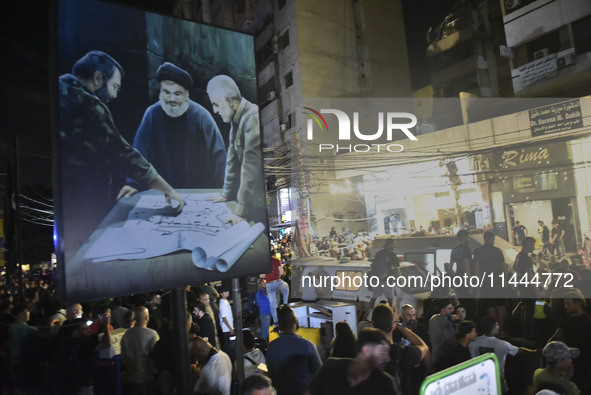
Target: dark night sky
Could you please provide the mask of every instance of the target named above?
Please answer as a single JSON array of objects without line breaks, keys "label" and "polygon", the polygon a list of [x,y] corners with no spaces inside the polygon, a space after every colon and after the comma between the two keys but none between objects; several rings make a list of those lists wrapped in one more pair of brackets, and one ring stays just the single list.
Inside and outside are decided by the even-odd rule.
[{"label": "dark night sky", "polygon": [[[22,173],[26,181],[35,184],[41,183],[50,187],[51,181],[51,121],[49,83],[51,74],[50,65],[51,22],[52,2],[47,0],[31,0],[29,1],[8,1],[3,4],[2,21],[2,31],[0,35],[0,53],[3,59],[0,63],[0,118],[2,122],[1,136],[3,157],[7,156],[7,150],[13,150],[15,137],[19,137]],[[134,6],[142,5],[155,12],[170,13],[174,5],[174,0],[127,0],[120,2]],[[0,165],[0,174],[5,174],[5,159]],[[0,185],[4,185],[4,180],[0,179]]]},{"label": "dark night sky", "polygon": [[[50,78],[54,78],[50,69],[51,17],[52,1],[47,0],[3,1],[3,8],[0,18],[3,27],[0,33],[0,106],[1,133],[0,188],[0,198],[3,198],[8,160],[13,153],[15,137],[19,138],[22,191],[37,199],[42,199],[42,195],[50,195],[52,171],[51,150],[51,117],[49,85]],[[439,23],[450,9],[455,0],[401,0],[403,5],[409,53],[410,68],[413,72],[412,85],[414,90],[429,84],[425,57],[426,43],[426,34],[428,27]],[[123,0],[115,2],[149,9],[151,11],[170,14],[175,2],[174,0]]]}]

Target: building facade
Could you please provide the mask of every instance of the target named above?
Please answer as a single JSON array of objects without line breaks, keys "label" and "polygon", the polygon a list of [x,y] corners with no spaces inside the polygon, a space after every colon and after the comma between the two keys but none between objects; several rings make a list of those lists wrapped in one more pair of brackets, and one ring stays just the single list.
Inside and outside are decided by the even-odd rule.
[{"label": "building facade", "polygon": [[[590,2],[583,0],[497,0],[473,2],[459,0],[437,27],[428,32],[430,43],[427,51],[431,72],[431,85],[418,92],[411,92],[402,7],[399,2],[340,1],[324,2],[275,0],[245,2],[241,11],[227,2],[200,2],[212,23],[255,33],[260,108],[266,160],[271,226],[285,222],[287,211],[305,234],[326,236],[331,228],[398,235],[420,229],[470,228],[481,229],[489,227],[508,240],[516,220],[527,226],[530,235],[537,236],[537,219],[549,224],[555,217],[569,229],[571,250],[591,224],[591,178],[587,171],[589,122],[590,63]],[[419,141],[405,141],[403,153],[343,152],[319,153],[306,137],[308,117],[303,109],[311,99],[360,99],[358,112],[364,112],[369,98],[412,98],[411,110],[419,120],[414,130]],[[566,99],[537,100],[555,97]]]}]

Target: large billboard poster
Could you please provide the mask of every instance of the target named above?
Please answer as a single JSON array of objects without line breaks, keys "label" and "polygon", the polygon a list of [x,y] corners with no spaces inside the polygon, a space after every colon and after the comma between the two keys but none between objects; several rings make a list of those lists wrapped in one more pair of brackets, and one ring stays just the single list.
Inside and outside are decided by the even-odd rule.
[{"label": "large billboard poster", "polygon": [[95,0],[64,0],[57,3],[57,83],[56,172],[56,242],[62,297],[68,301],[84,301],[188,285],[270,271],[267,215],[258,108],[256,104],[256,75],[253,37],[245,34]]}]

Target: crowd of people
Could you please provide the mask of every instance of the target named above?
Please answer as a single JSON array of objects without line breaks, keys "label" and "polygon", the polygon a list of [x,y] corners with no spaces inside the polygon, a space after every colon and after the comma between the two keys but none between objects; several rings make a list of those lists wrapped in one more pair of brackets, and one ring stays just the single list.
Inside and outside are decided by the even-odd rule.
[{"label": "crowd of people", "polygon": [[[548,389],[561,393],[591,393],[589,377],[591,366],[591,319],[587,302],[591,283],[591,273],[586,251],[562,258],[559,248],[554,255],[544,250],[534,253],[536,242],[535,238],[524,236],[520,241],[521,249],[514,262],[507,262],[501,250],[494,246],[495,235],[489,231],[484,232],[484,245],[471,252],[467,232],[463,229],[457,233],[458,244],[451,252],[450,263],[445,265],[447,275],[461,277],[491,274],[494,279],[505,277],[507,282],[485,283],[479,287],[459,286],[454,289],[442,287],[433,292],[430,298],[423,301],[423,314],[412,325],[413,329],[429,346],[430,352],[424,367],[426,372],[436,372],[487,352],[494,352],[499,360],[502,386],[502,393],[523,394]],[[388,274],[394,275],[398,260],[379,260],[377,254],[372,265],[387,265]],[[382,251],[392,251],[393,243],[386,243]],[[405,315],[404,309],[414,311],[413,306],[404,306],[401,316]],[[512,369],[505,369],[506,363],[512,363]],[[507,355],[515,357],[508,361]],[[512,284],[507,283],[513,277]]]},{"label": "crowd of people", "polygon": [[307,237],[306,242],[312,255],[325,256],[329,256],[339,260],[341,259],[360,260],[368,260],[371,256],[371,248],[372,240],[367,232],[359,232],[356,234],[343,227],[341,233],[337,233],[336,229],[333,227],[328,236],[321,237]]},{"label": "crowd of people", "polygon": [[[494,246],[495,234],[489,231],[484,231],[484,245],[472,251],[469,246],[468,232],[464,229],[457,231],[458,245],[452,250],[450,262],[445,265],[447,275],[454,276],[493,274],[496,280],[502,272],[507,282],[475,287],[463,286],[452,288],[440,287],[426,300],[419,301],[417,306],[406,305],[402,307],[398,321],[401,325],[393,330],[386,325],[381,327],[384,333],[395,332],[391,347],[406,345],[420,346],[413,335],[417,335],[429,350],[419,364],[415,359],[408,363],[401,362],[400,353],[390,359],[396,361],[399,370],[393,373],[395,387],[399,385],[395,373],[408,385],[401,390],[389,389],[387,393],[418,393],[418,388],[426,376],[488,352],[495,353],[499,362],[501,377],[501,393],[520,394],[537,392],[567,394],[591,393],[591,320],[588,299],[591,294],[591,271],[588,252],[583,250],[567,255],[558,241],[563,234],[556,220],[552,222],[554,232],[541,230],[543,242],[537,251],[540,242],[526,234],[518,238],[520,251],[514,261],[508,262],[502,251]],[[373,257],[369,274],[382,278],[379,273],[396,276],[398,264],[393,243],[386,242],[383,249]],[[348,386],[335,385],[339,392],[346,388],[379,390],[372,386],[355,385],[356,380],[343,373],[343,367],[329,360],[329,375],[341,368],[340,378],[319,373],[311,378],[310,393],[333,393],[331,388],[320,381],[318,377],[332,377],[335,381],[348,378]],[[333,343],[333,356],[357,358],[355,353],[354,340],[350,330],[336,328],[336,337]],[[373,307],[375,297],[384,299],[369,315],[371,324],[381,321],[377,312],[388,306],[396,305],[396,294],[375,292],[369,307]],[[406,336],[395,329],[410,328]],[[366,322],[357,322],[360,329]],[[416,310],[423,310],[417,318]]]},{"label": "crowd of people", "polygon": [[[560,241],[565,235],[558,221],[553,220],[551,231],[539,220],[539,240],[527,236],[527,232],[517,222],[513,231],[516,242],[521,250],[514,262],[508,262],[500,249],[494,246],[495,235],[489,231],[484,231],[484,245],[473,251],[468,247],[468,233],[466,229],[453,230],[458,239],[458,246],[452,250],[451,262],[445,266],[447,274],[453,276],[493,274],[497,280],[502,272],[508,281],[516,274],[513,284],[482,286],[478,289],[472,287],[440,288],[419,306],[404,305],[400,315],[402,326],[409,325],[412,330],[427,346],[429,351],[418,366],[407,365],[411,372],[402,376],[414,386],[403,392],[397,391],[388,393],[417,393],[419,385],[427,375],[468,360],[486,352],[495,352],[500,364],[502,393],[519,394],[550,390],[563,394],[591,393],[591,336],[591,316],[587,298],[591,295],[591,273],[589,255],[585,250],[568,255]],[[351,245],[348,231],[338,235],[333,227],[329,236],[312,240],[319,252],[330,250],[329,243],[333,242]],[[336,348],[334,355],[355,358],[354,347],[350,347],[349,352],[343,352],[343,341],[337,336],[333,344]],[[396,260],[387,260],[386,274],[396,275]],[[395,305],[395,295],[384,294],[382,304]],[[409,339],[400,336],[393,344],[408,344]],[[351,342],[350,331],[340,329],[339,333]],[[417,318],[415,308],[422,307],[423,313]],[[335,253],[334,258],[341,259],[348,255]],[[373,269],[379,259],[371,256]],[[375,311],[370,313],[371,321],[376,320]],[[320,393],[333,393],[324,387]],[[310,389],[319,382],[312,379]]]},{"label": "crowd of people", "polygon": [[[175,313],[170,291],[133,295],[90,303],[62,305],[56,295],[56,289],[51,272],[29,273],[10,287],[0,286],[0,394],[176,394],[183,367],[178,364],[173,330]],[[290,240],[286,237],[271,250],[273,269],[269,274],[257,276],[254,309],[260,320],[251,328],[237,335],[230,295],[231,287],[229,282],[191,286],[185,289],[187,333],[194,393],[230,394],[232,384],[237,391],[236,360],[236,336],[242,334],[245,353],[244,367],[247,376],[262,371],[257,367],[265,362],[263,353],[254,345],[259,344],[266,350],[272,316],[277,326],[277,305],[288,302],[289,288],[284,279],[281,251],[289,254]],[[281,292],[278,298],[268,297],[267,284]],[[254,387],[260,386],[262,382],[254,380]]]},{"label": "crowd of people", "polygon": [[[573,279],[571,288],[553,280],[533,290],[519,284],[514,288],[498,289],[440,288],[416,305],[405,304],[398,310],[395,296],[380,295],[367,320],[359,319],[354,329],[345,322],[336,323],[332,342],[317,345],[298,335],[298,317],[289,304],[289,278],[286,273],[286,264],[292,256],[290,234],[271,242],[271,273],[245,279],[247,330],[236,334],[229,283],[197,285],[186,288],[186,317],[193,390],[197,393],[244,393],[313,394],[354,393],[417,394],[424,379],[429,375],[488,352],[494,352],[499,362],[502,393],[515,394],[534,393],[546,389],[561,394],[591,394],[591,309],[586,300],[591,283],[591,271],[586,253],[563,257],[541,250],[534,252],[535,240],[527,235],[521,241],[521,251],[514,262],[506,262],[494,245],[494,233],[484,232],[485,245],[473,251],[467,246],[466,231],[458,231],[458,248],[452,250],[449,274],[513,271],[519,276],[549,273],[570,273]],[[0,321],[1,393],[112,394],[174,394],[181,374],[175,351],[173,329],[174,316],[169,292],[135,295],[87,304],[60,305],[50,273],[40,274],[23,278],[23,283],[0,287]],[[238,390],[237,363],[244,363],[245,379]],[[243,359],[236,355],[236,336],[242,336],[244,348]],[[386,243],[383,254],[376,255],[388,257],[394,253],[396,245]],[[397,261],[386,259],[386,274]],[[269,334],[272,323],[278,335]]]}]

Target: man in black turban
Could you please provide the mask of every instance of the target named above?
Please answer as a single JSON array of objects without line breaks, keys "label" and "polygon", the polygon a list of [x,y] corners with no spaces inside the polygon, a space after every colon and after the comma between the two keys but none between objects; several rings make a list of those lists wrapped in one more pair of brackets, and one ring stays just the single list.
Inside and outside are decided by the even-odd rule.
[{"label": "man in black turban", "polygon": [[[153,164],[168,180],[176,188],[219,188],[223,186],[226,158],[226,150],[222,136],[211,114],[204,108],[189,98],[189,92],[193,85],[193,80],[188,72],[166,61],[157,69],[156,78],[160,83],[159,101],[147,108],[135,136],[133,146]],[[129,195],[137,192],[136,185],[130,181]]]}]

